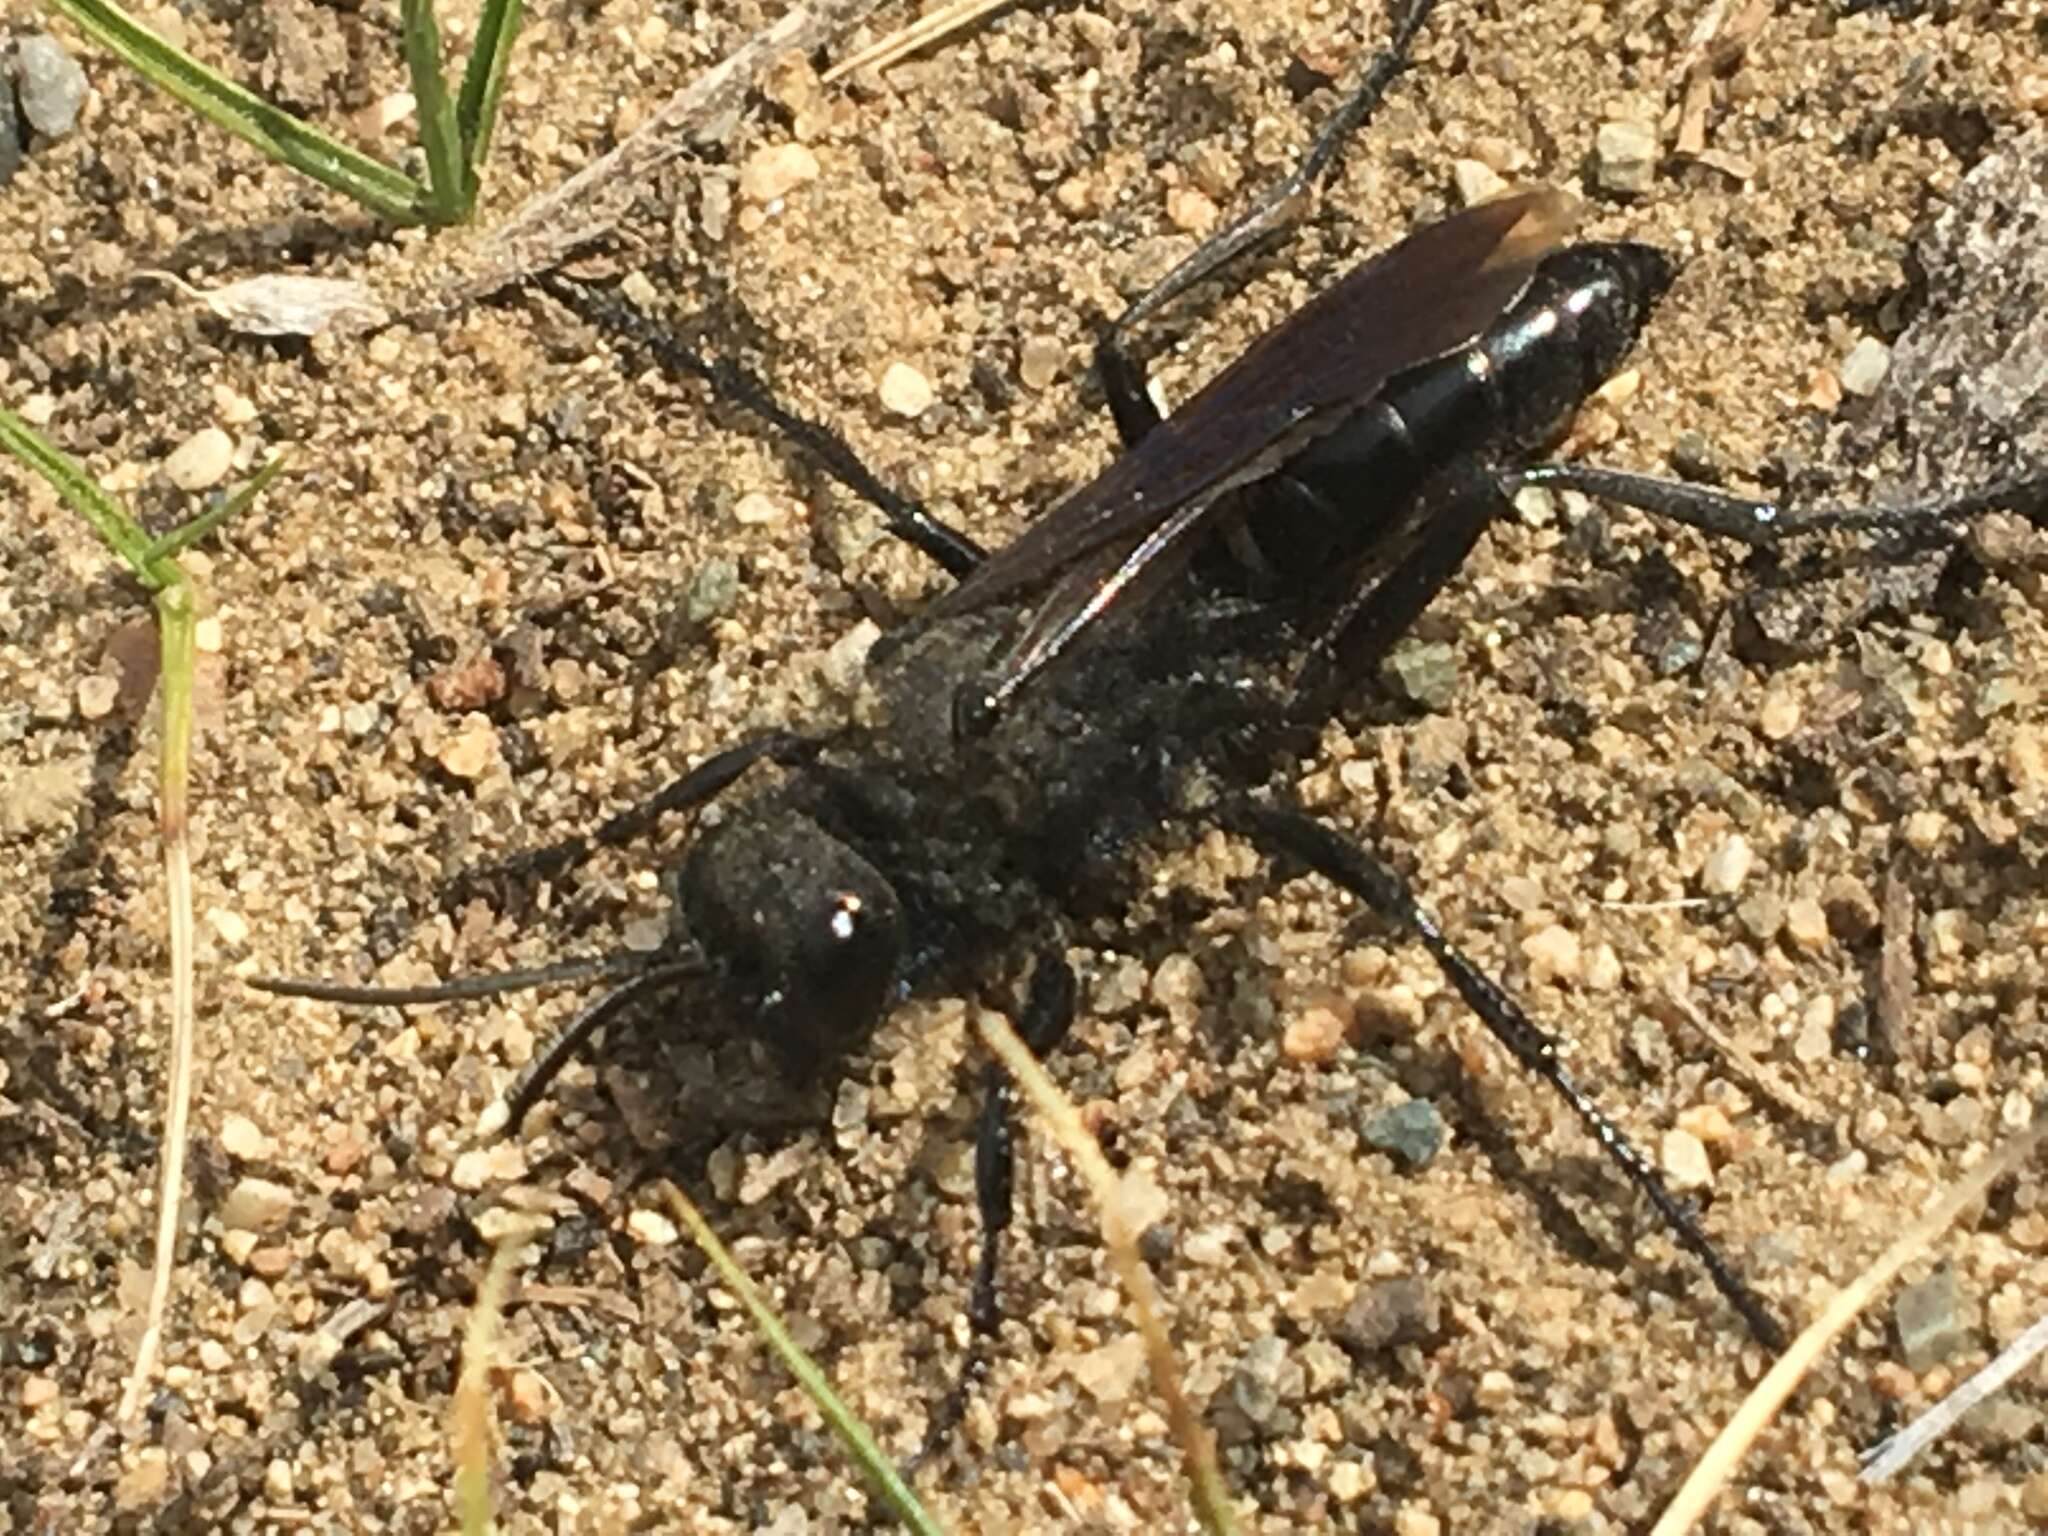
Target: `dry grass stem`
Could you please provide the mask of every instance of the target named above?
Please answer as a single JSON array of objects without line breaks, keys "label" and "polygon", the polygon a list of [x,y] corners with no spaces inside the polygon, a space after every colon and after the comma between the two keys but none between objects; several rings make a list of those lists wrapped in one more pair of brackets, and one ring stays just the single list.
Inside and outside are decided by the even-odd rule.
[{"label": "dry grass stem", "polygon": [[1149,1366],[1190,1477],[1196,1511],[1207,1530],[1234,1533],[1239,1527],[1216,1460],[1212,1437],[1184,1393],[1162,1316],[1163,1309],[1157,1286],[1137,1247],[1141,1233],[1127,1217],[1122,1185],[1074,1107],[1001,1015],[983,1010],[977,1023],[983,1038],[1044,1118],[1049,1130],[1091,1188],[1098,1205],[1106,1251],[1130,1302],[1133,1319],[1144,1343]]},{"label": "dry grass stem", "polygon": [[821,48],[868,16],[879,0],[827,0],[793,9],[674,95],[627,139],[553,189],[534,198],[446,269],[432,290],[403,307],[414,314],[435,314],[488,295],[556,266],[573,251],[605,235],[627,213],[651,174],[687,148],[693,132],[723,111],[738,106],[767,70],[784,55]]},{"label": "dry grass stem", "polygon": [[2048,1347],[2048,1317],[2041,1318],[2022,1333],[1997,1356],[1920,1417],[1877,1447],[1859,1476],[1863,1483],[1874,1486],[1886,1482],[1923,1450],[1941,1438],[1970,1411],[2001,1389]]},{"label": "dry grass stem", "polygon": [[510,1231],[498,1241],[465,1325],[461,1368],[452,1402],[450,1435],[458,1513],[463,1536],[485,1536],[492,1528],[490,1473],[493,1416],[490,1395],[490,1375],[506,1294],[519,1252],[534,1238],[533,1228]]},{"label": "dry grass stem", "polygon": [[1695,1526],[1731,1477],[1743,1456],[1831,1343],[1906,1265],[1940,1237],[1965,1210],[1984,1197],[1992,1184],[2025,1163],[2048,1132],[2048,1105],[2037,1104],[2032,1123],[1961,1178],[1873,1263],[1832,1297],[1819,1316],[1799,1335],[1743,1403],[1699,1461],[1654,1528],[1651,1536],[1680,1536]]},{"label": "dry grass stem", "polygon": [[1012,0],[954,0],[834,64],[821,74],[821,83],[831,83],[857,70],[868,68],[882,69],[923,48],[959,31],[1008,4]]}]

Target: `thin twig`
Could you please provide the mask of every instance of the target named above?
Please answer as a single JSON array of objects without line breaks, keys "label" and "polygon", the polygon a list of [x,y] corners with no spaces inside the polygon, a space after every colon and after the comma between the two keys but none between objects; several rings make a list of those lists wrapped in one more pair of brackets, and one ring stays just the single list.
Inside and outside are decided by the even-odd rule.
[{"label": "thin twig", "polygon": [[1654,1528],[1651,1536],[1680,1536],[1694,1527],[1731,1477],[1743,1456],[1811,1369],[1819,1357],[1906,1265],[1936,1240],[1965,1210],[1983,1198],[1993,1183],[2022,1165],[2048,1133],[2048,1100],[2037,1104],[2030,1126],[1996,1150],[1956,1183],[1871,1265],[1832,1297],[1818,1318],[1799,1335],[1743,1403],[1699,1461]]},{"label": "thin twig", "polygon": [[882,69],[965,28],[985,16],[1009,4],[1013,0],[953,0],[831,66],[820,75],[820,84],[829,84],[859,69],[868,68]]},{"label": "thin twig", "polygon": [[1925,1448],[1934,1443],[1976,1406],[2001,1389],[2048,1347],[2048,1316],[2044,1316],[2020,1335],[1996,1357],[1911,1424],[1868,1451],[1860,1481],[1871,1486],[1885,1483]]},{"label": "thin twig", "polygon": [[773,63],[788,54],[822,48],[867,17],[880,0],[821,0],[794,8],[679,91],[627,139],[553,189],[534,198],[451,264],[431,289],[402,305],[413,316],[439,313],[513,285],[559,264],[573,251],[603,236],[624,216],[653,173],[685,150],[694,132],[721,113],[739,104]]}]

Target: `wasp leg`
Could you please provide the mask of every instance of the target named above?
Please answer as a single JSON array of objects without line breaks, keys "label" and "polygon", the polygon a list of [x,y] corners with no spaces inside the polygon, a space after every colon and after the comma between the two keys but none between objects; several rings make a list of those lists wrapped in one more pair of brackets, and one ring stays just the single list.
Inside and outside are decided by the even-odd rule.
[{"label": "wasp leg", "polygon": [[1550,1084],[1624,1174],[1651,1203],[1679,1243],[1693,1254],[1760,1344],[1775,1353],[1783,1349],[1784,1335],[1764,1304],[1738,1276],[1702,1230],[1692,1209],[1672,1195],[1650,1163],[1572,1078],[1559,1058],[1556,1039],[1531,1020],[1518,1003],[1453,944],[1392,868],[1300,810],[1238,803],[1228,820],[1270,853],[1297,859],[1421,941],[1468,1006],[1523,1067]]},{"label": "wasp leg", "polygon": [[1120,438],[1126,448],[1134,447],[1162,422],[1163,415],[1148,391],[1143,365],[1124,347],[1117,328],[1104,331],[1098,340],[1095,355],[1097,373]]},{"label": "wasp leg", "polygon": [[644,349],[665,372],[706,382],[718,397],[752,412],[807,454],[822,471],[885,514],[891,534],[929,557],[956,579],[965,578],[986,556],[976,542],[881,481],[838,433],[782,407],[766,383],[732,360],[706,358],[636,308],[618,297],[551,275],[537,279],[538,286],[589,322]]},{"label": "wasp leg", "polygon": [[[991,1062],[984,1069],[982,1106],[976,1133],[976,1190],[983,1235],[968,1310],[971,1334],[968,1353],[956,1385],[935,1411],[924,1443],[912,1463],[917,1466],[940,1452],[963,1418],[969,1399],[987,1378],[989,1349],[1002,1318],[998,1278],[1001,1240],[1013,1217],[1014,1163],[1011,1084],[999,1063]],[[1055,950],[1042,954],[1035,963],[1018,1034],[1036,1057],[1045,1057],[1061,1043],[1075,1018],[1077,990],[1075,975],[1062,954]]]},{"label": "wasp leg", "polygon": [[472,898],[488,883],[527,882],[552,878],[586,861],[601,847],[618,847],[643,835],[665,815],[694,808],[719,795],[755,763],[765,758],[788,764],[804,760],[819,744],[813,739],[777,731],[733,746],[712,755],[645,801],[609,818],[593,831],[514,855],[496,864],[459,874],[450,884],[444,901],[451,906]]},{"label": "wasp leg", "polygon": [[1360,82],[1332,113],[1291,175],[1265,190],[1246,213],[1206,240],[1126,309],[1112,327],[1111,337],[1118,338],[1190,288],[1297,218],[1305,207],[1309,193],[1328,170],[1347,140],[1363,126],[1407,64],[1416,38],[1436,0],[1406,0],[1395,16],[1387,45],[1374,56]]},{"label": "wasp leg", "polygon": [[2015,480],[1945,502],[1909,507],[1857,507],[1785,508],[1778,503],[1660,477],[1573,464],[1553,463],[1502,472],[1499,482],[1509,495],[1525,486],[1574,490],[1634,508],[1711,534],[1759,545],[1776,543],[1794,537],[1838,530],[1917,533],[1939,523],[1962,523],[1993,510],[2010,509],[2037,523],[2048,524],[2048,474]]}]

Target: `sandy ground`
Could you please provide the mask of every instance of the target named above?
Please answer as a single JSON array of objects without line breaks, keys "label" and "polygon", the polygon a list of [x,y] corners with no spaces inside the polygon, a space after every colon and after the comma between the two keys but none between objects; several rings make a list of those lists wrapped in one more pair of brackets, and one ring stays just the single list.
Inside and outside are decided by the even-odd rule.
[{"label": "sandy ground", "polygon": [[[153,725],[101,713],[121,629],[146,611],[84,528],[9,467],[0,586],[0,1067],[0,1531],[439,1531],[452,1525],[445,1423],[464,1321],[500,1211],[552,1220],[506,1326],[499,1509],[508,1531],[840,1531],[869,1525],[868,1497],[692,1251],[632,1214],[658,1172],[692,1181],[716,1221],[889,1444],[909,1449],[957,1366],[974,1231],[968,1137],[977,1067],[961,998],[904,1007],[851,1066],[826,1120],[721,1134],[689,1053],[625,1044],[572,1076],[520,1140],[465,1161],[467,1127],[573,996],[396,1013],[267,1000],[239,979],[264,972],[421,979],[600,948],[660,922],[660,848],[608,859],[519,910],[441,906],[451,873],[591,824],[747,729],[798,715],[833,688],[835,642],[914,608],[939,579],[787,449],[529,300],[473,305],[340,344],[240,338],[138,270],[203,282],[289,269],[429,286],[470,236],[390,235],[174,109],[81,45],[97,95],[78,134],[34,154],[0,199],[0,393],[162,526],[192,510],[162,465],[193,432],[224,426],[245,464],[288,446],[290,475],[197,560],[221,621],[217,697],[198,778],[204,1047],[188,1230],[162,1389],[132,1444],[94,1442],[127,1368],[153,1222],[166,948],[152,809]],[[1706,1225],[1786,1318],[1801,1320],[2042,1091],[2047,636],[2040,538],[2006,530],[1918,614],[1861,618],[1853,569],[1793,644],[1745,643],[1735,612],[1759,568],[1630,514],[1568,506],[1501,525],[1422,627],[1459,673],[1440,713],[1395,706],[1368,686],[1289,778],[1337,822],[1378,833],[1459,939],[1572,1038],[1572,1061],[1646,1148],[1710,1170]],[[1545,1089],[1516,1074],[1408,944],[1214,838],[1158,857],[1149,898],[1081,955],[1090,1004],[1058,1076],[1170,1206],[1151,1243],[1185,1365],[1255,1531],[1640,1530],[1766,1361]],[[641,272],[669,315],[752,362],[914,492],[993,543],[1105,462],[1113,439],[1083,364],[1090,327],[1289,161],[1383,25],[1377,5],[1026,6],[876,80],[822,88],[802,63],[646,187],[588,273]],[[1594,195],[1589,227],[1670,246],[1685,265],[1613,402],[1588,410],[1577,436],[1605,462],[1860,489],[1830,428],[1880,410],[1832,387],[1858,339],[1895,336],[1918,302],[1908,250],[1972,165],[2040,120],[2047,11],[1967,0],[1910,16],[1782,6],[1715,97],[1707,164],[1666,163],[1641,195]],[[1604,121],[1657,121],[1697,5],[1446,2],[1409,76],[1302,231],[1233,294],[1175,310],[1154,373],[1173,400],[1365,251],[1456,205],[1461,160],[1524,180],[1589,181]],[[2048,1376],[2034,1369],[1890,1490],[1859,1490],[1854,1452],[1919,1412],[2044,1310],[2048,1212],[2030,1175],[1937,1253],[1953,1283],[1951,1351],[1909,1368],[1886,1305],[1858,1326],[1762,1443],[1713,1523],[1722,1532],[2014,1530],[2048,1523]],[[1184,1529],[1185,1490],[1074,1180],[1042,1151],[1029,1157],[1001,1359],[953,1458],[924,1476],[938,1509],[973,1531]],[[773,13],[616,3],[540,8],[522,48],[481,217],[487,227],[603,150]],[[400,87],[395,7],[229,4],[168,17],[199,51],[339,122]],[[1363,1144],[1366,1122],[1417,1095],[1442,1113],[1448,1144],[1419,1171]],[[798,142],[818,172],[765,207],[744,195],[739,169]],[[900,361],[934,386],[915,421],[885,409],[879,382]],[[1851,1048],[1884,1015],[1897,1062],[1871,1066]],[[1333,1020],[1351,1033],[1326,1061],[1300,1044]]]}]

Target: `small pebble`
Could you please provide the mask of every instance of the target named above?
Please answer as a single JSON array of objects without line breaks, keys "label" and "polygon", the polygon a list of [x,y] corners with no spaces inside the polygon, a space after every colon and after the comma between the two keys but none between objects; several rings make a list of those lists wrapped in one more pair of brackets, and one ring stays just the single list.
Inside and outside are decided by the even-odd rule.
[{"label": "small pebble", "polygon": [[1475,1406],[1488,1412],[1498,1412],[1511,1404],[1516,1396],[1514,1379],[1504,1370],[1493,1369],[1483,1372],[1473,1390],[1473,1401]]},{"label": "small pebble", "polygon": [[2048,730],[2037,724],[2023,723],[2014,727],[2003,755],[2003,766],[2015,792],[2023,801],[2032,802],[2048,796]]},{"label": "small pebble", "polygon": [[1954,1271],[1944,1265],[1917,1285],[1908,1286],[1897,1295],[1893,1311],[1902,1362],[1917,1374],[1941,1363],[1965,1343],[1967,1332],[1960,1317],[1960,1299]]},{"label": "small pebble", "polygon": [[1594,1499],[1590,1492],[1582,1488],[1566,1488],[1558,1491],[1551,1499],[1550,1512],[1553,1519],[1567,1525],[1576,1524],[1587,1519],[1594,1510]]},{"label": "small pebble", "polygon": [[1636,195],[1649,191],[1653,183],[1657,162],[1657,140],[1654,128],[1638,122],[1621,121],[1604,123],[1597,132],[1595,145],[1596,181],[1606,191]]},{"label": "small pebble", "polygon": [[232,1230],[255,1232],[271,1230],[283,1225],[292,1211],[294,1198],[289,1189],[275,1182],[259,1178],[244,1177],[232,1188],[222,1203],[219,1213],[223,1225]]},{"label": "small pebble", "polygon": [[1342,1049],[1347,1031],[1347,1022],[1335,1008],[1324,1003],[1306,1008],[1288,1020],[1281,1036],[1281,1050],[1288,1060],[1303,1064],[1322,1065],[1334,1060]]},{"label": "small pebble", "polygon": [[862,619],[827,650],[821,670],[824,682],[841,696],[850,696],[857,691],[864,675],[868,654],[881,635],[881,630],[872,620]]},{"label": "small pebble", "polygon": [[1727,1142],[1733,1136],[1733,1126],[1726,1111],[1718,1104],[1709,1103],[1691,1107],[1681,1112],[1677,1123],[1681,1129],[1694,1135],[1704,1144],[1713,1145]]},{"label": "small pebble", "polygon": [[139,1511],[159,1504],[169,1487],[169,1469],[167,1452],[157,1447],[147,1447],[138,1453],[136,1461],[121,1474],[114,1486],[114,1504],[123,1511]]},{"label": "small pebble", "polygon": [[[2023,1486],[2020,1496],[2020,1507],[2022,1514],[2048,1527],[2048,1469],[2043,1469],[2033,1474]],[[2048,76],[2043,76],[2043,104],[2048,106]]]},{"label": "small pebble", "polygon": [[504,1392],[509,1417],[517,1424],[534,1425],[546,1422],[550,1415],[552,1396],[543,1377],[529,1368],[519,1368],[510,1372],[505,1381]]},{"label": "small pebble", "polygon": [[767,204],[782,198],[798,186],[815,179],[821,170],[814,152],[802,144],[790,143],[761,149],[749,157],[740,171],[739,186],[742,196],[755,204]]},{"label": "small pebble", "polygon": [[1066,365],[1068,353],[1064,344],[1054,337],[1039,335],[1027,339],[1020,350],[1019,375],[1024,385],[1034,390],[1045,389],[1057,380]]},{"label": "small pebble", "polygon": [[1560,924],[1553,923],[1522,940],[1521,949],[1528,964],[1531,982],[1539,985],[1550,982],[1577,982],[1582,972],[1581,943],[1576,933]]},{"label": "small pebble", "polygon": [[192,492],[208,489],[220,483],[227,475],[232,465],[234,445],[228,434],[218,426],[209,426],[195,433],[170,454],[164,464],[164,474],[177,489]]},{"label": "small pebble", "polygon": [[627,1216],[626,1229],[638,1242],[651,1247],[663,1247],[675,1244],[680,1236],[677,1228],[668,1218],[658,1212],[644,1208],[637,1208]]},{"label": "small pebble", "polygon": [[80,717],[87,720],[103,719],[112,711],[118,699],[119,683],[117,678],[94,673],[80,680],[77,687],[77,702]]},{"label": "small pebble", "polygon": [[481,778],[499,758],[499,739],[496,727],[483,717],[477,715],[461,730],[443,743],[436,755],[436,760],[445,771],[455,778],[471,781]]},{"label": "small pebble", "polygon": [[1444,710],[1454,701],[1459,673],[1457,651],[1447,643],[1409,641],[1397,646],[1381,664],[1381,677],[1388,689],[1397,696],[1428,709]]},{"label": "small pebble", "polygon": [[770,526],[783,520],[785,510],[776,498],[766,493],[755,491],[741,495],[732,505],[732,516],[739,525],[750,527]]},{"label": "small pebble", "polygon": [[1713,1171],[1705,1146],[1697,1135],[1681,1127],[1665,1132],[1661,1146],[1661,1165],[1671,1186],[1680,1191],[1709,1188],[1713,1182]]},{"label": "small pebble", "polygon": [[1420,1342],[1437,1330],[1441,1314],[1425,1280],[1413,1275],[1374,1281],[1361,1288],[1336,1326],[1336,1336],[1345,1344],[1357,1350],[1377,1351]]},{"label": "small pebble", "polygon": [[1507,183],[1494,168],[1477,159],[1460,159],[1453,162],[1452,175],[1462,204],[1469,207],[1486,201],[1498,195],[1506,189]]},{"label": "small pebble", "polygon": [[935,398],[933,386],[923,373],[908,363],[897,361],[890,364],[883,375],[878,388],[878,396],[884,408],[897,415],[914,419],[931,406]]},{"label": "small pebble", "polygon": [[1364,1125],[1362,1133],[1367,1144],[1378,1150],[1386,1151],[1413,1170],[1427,1168],[1443,1145],[1444,1125],[1434,1106],[1427,1099],[1411,1099],[1405,1103],[1375,1115]]},{"label": "small pebble", "polygon": [[1201,235],[1213,228],[1220,216],[1216,203],[1202,191],[1191,187],[1177,187],[1168,192],[1166,199],[1166,210],[1169,221],[1177,228],[1187,233]]},{"label": "small pebble", "polygon": [[730,614],[736,608],[739,589],[739,569],[737,563],[727,558],[711,558],[699,567],[685,596],[684,608],[687,621],[693,625],[703,625]]},{"label": "small pebble", "polygon": [[1799,729],[1802,713],[1798,696],[1787,690],[1774,690],[1766,694],[1759,716],[1759,726],[1762,733],[1769,740],[1782,741],[1792,736]]},{"label": "small pebble", "polygon": [[1888,373],[1891,362],[1891,350],[1884,342],[1872,337],[1865,337],[1857,342],[1842,363],[1838,376],[1841,387],[1847,394],[1861,398],[1874,394]]},{"label": "small pebble", "polygon": [[1823,997],[1816,1000],[1802,1016],[1801,1025],[1792,1047],[1794,1058],[1802,1065],[1813,1066],[1829,1058],[1833,1050],[1833,1034],[1836,1012],[1831,999]]},{"label": "small pebble", "polygon": [[1810,897],[1801,897],[1789,902],[1784,913],[1784,933],[1794,946],[1809,953],[1819,953],[1826,949],[1830,940],[1830,929],[1828,917],[1820,902]]},{"label": "small pebble", "polygon": [[270,1141],[252,1120],[241,1114],[231,1112],[223,1122],[219,1139],[223,1149],[230,1156],[242,1161],[262,1161],[270,1156]]},{"label": "small pebble", "polygon": [[1710,895],[1730,896],[1739,891],[1748,878],[1754,862],[1754,853],[1747,839],[1739,833],[1732,833],[1710,854],[1702,870],[1701,879],[1703,889]]},{"label": "small pebble", "polygon": [[1366,1462],[1351,1460],[1340,1460],[1332,1467],[1324,1483],[1332,1498],[1343,1504],[1353,1504],[1369,1496],[1377,1490],[1378,1484],[1375,1467]]},{"label": "small pebble", "polygon": [[53,36],[35,32],[16,41],[14,64],[18,97],[23,118],[34,132],[46,138],[59,138],[72,130],[89,89],[85,72]]},{"label": "small pebble", "polygon": [[266,1498],[273,1504],[287,1504],[293,1501],[295,1488],[292,1464],[282,1457],[273,1457],[267,1463],[262,1481]]}]

